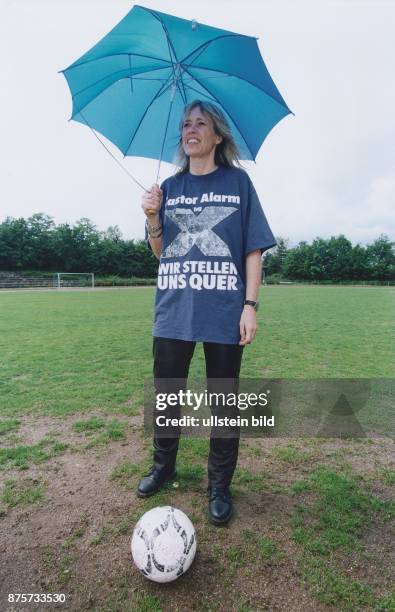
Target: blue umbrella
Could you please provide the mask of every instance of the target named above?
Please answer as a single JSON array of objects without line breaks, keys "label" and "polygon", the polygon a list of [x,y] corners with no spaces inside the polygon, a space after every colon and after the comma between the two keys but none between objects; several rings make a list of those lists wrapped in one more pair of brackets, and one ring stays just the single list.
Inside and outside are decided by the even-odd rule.
[{"label": "blue umbrella", "polygon": [[242,159],[254,160],[267,134],[280,120],[291,112],[276,87],[261,57],[256,38],[200,24],[136,5],[105,37],[63,72],[71,91],[73,104],[71,119],[87,125],[116,145],[124,156],[140,156],[172,162],[179,138],[179,123],[184,106],[195,99],[210,101],[222,109],[231,127]]}]

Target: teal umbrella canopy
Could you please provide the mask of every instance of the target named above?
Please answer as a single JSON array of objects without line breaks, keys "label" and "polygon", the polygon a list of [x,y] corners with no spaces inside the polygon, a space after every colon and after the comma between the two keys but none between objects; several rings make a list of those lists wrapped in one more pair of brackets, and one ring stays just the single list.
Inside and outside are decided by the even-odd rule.
[{"label": "teal umbrella canopy", "polygon": [[185,105],[196,99],[212,102],[221,108],[229,123],[239,149],[241,159],[254,160],[267,134],[280,120],[291,112],[276,87],[264,63],[255,38],[200,24],[136,5],[114,28],[91,49],[62,72],[69,86],[73,103],[71,119],[87,125],[115,144],[124,156],[140,156],[172,162],[179,139],[179,123]]}]

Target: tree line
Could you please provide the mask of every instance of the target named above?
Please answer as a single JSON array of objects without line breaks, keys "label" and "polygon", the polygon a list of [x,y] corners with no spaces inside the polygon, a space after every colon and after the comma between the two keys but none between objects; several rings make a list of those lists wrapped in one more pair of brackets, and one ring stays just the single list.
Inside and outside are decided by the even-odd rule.
[{"label": "tree line", "polygon": [[[153,278],[157,275],[158,262],[144,240],[124,240],[118,226],[112,226],[104,231],[99,231],[90,219],[82,218],[73,225],[66,223],[56,225],[52,217],[44,213],[37,213],[26,219],[7,217],[0,225],[0,271],[93,272],[98,275],[116,275],[123,277]],[[341,281],[345,280],[364,281],[387,281],[395,279],[395,262],[394,243],[384,234],[367,246],[353,245],[343,234],[329,239],[317,238],[310,244],[302,240],[296,247],[289,248],[287,240],[281,237],[277,238],[277,247],[264,255],[265,276],[304,281]]]},{"label": "tree line", "polygon": [[386,235],[382,235],[371,244],[365,246],[353,245],[343,234],[329,239],[317,238],[310,244],[302,240],[295,248],[288,248],[287,240],[283,238],[277,238],[277,247],[268,254],[265,260],[265,271],[267,276],[277,275],[291,280],[316,281],[395,281],[395,254],[394,249],[395,243],[390,241]]},{"label": "tree line", "polygon": [[126,277],[154,278],[157,274],[158,262],[143,240],[124,240],[118,226],[111,226],[105,231],[99,231],[90,219],[82,218],[73,225],[66,223],[56,225],[53,218],[43,213],[36,213],[27,219],[7,217],[0,225],[0,270],[11,271],[92,272],[98,275],[116,275]]}]

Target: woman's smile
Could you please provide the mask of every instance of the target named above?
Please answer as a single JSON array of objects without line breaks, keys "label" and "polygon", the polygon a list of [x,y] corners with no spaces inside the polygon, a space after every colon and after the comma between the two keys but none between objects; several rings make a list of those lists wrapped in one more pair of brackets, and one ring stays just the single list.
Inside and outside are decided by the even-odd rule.
[{"label": "woman's smile", "polygon": [[214,150],[216,146],[222,139],[215,132],[211,118],[201,111],[199,107],[194,107],[191,112],[184,122],[182,132],[182,141],[185,154],[191,157],[205,157],[210,155]]}]

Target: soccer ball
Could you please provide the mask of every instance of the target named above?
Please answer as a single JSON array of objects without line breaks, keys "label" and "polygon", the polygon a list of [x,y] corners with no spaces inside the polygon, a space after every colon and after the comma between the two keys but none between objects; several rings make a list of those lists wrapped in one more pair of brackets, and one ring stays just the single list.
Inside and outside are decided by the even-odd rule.
[{"label": "soccer ball", "polygon": [[196,533],[192,523],[185,513],[178,509],[170,506],[165,506],[154,508],[146,512],[140,519],[136,525],[131,540],[131,550],[133,559],[137,567],[144,576],[153,581],[161,583],[173,581],[187,571],[195,557],[196,549]]}]

